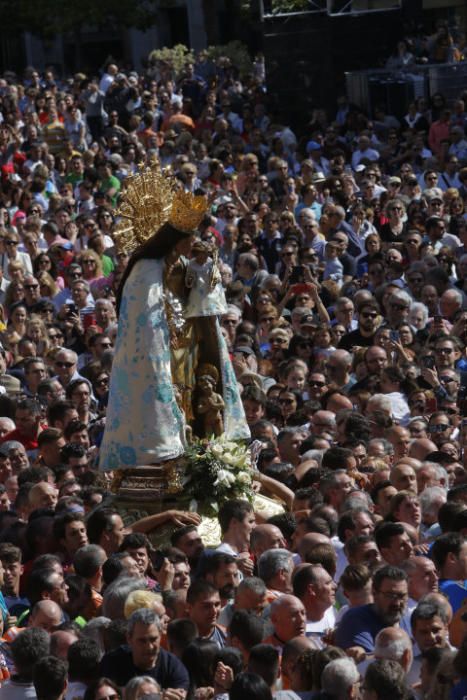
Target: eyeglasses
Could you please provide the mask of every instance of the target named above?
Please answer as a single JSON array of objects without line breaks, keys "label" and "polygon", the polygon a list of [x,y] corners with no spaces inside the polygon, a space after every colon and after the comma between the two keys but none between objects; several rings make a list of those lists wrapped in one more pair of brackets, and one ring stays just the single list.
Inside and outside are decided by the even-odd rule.
[{"label": "eyeglasses", "polygon": [[408,310],[409,307],[407,305],[391,303],[391,308],[396,309],[401,311]]},{"label": "eyeglasses", "polygon": [[388,591],[383,591],[381,590],[376,592],[379,593],[385,597],[389,600],[398,601],[403,601],[407,599],[408,595],[407,593],[400,593]]},{"label": "eyeglasses", "polygon": [[457,384],[459,384],[460,383],[458,379],[456,378],[451,377],[447,376],[440,376],[439,380],[440,380],[441,383],[446,383],[453,382]]},{"label": "eyeglasses", "polygon": [[401,207],[394,207],[389,211],[402,212],[403,212],[403,208]]},{"label": "eyeglasses", "polygon": [[314,380],[310,380],[309,382],[309,386],[312,387],[317,387],[321,388],[325,386],[325,382]]},{"label": "eyeglasses", "polygon": [[14,245],[15,246],[19,244],[19,242],[14,240],[9,239],[5,239],[5,244],[9,246],[12,245],[12,246]]},{"label": "eyeglasses", "polygon": [[443,348],[435,348],[435,352],[438,354],[450,354],[454,352],[453,348],[441,347]]},{"label": "eyeglasses", "polygon": [[361,315],[364,318],[369,318],[376,319],[377,317],[377,313],[373,312],[362,312]]},{"label": "eyeglasses", "polygon": [[109,379],[107,378],[103,378],[101,379],[100,379],[95,382],[96,386],[104,386],[108,385],[109,381]]},{"label": "eyeglasses", "polygon": [[39,287],[39,285],[37,284],[32,284],[28,285],[24,285],[24,289],[31,290],[40,288]]},{"label": "eyeglasses", "polygon": [[290,399],[282,398],[284,399],[279,399],[278,402],[279,404],[290,405],[294,403],[295,401],[295,399]]},{"label": "eyeglasses", "polygon": [[96,261],[88,259],[89,260],[82,260],[83,264],[88,265],[96,265]]},{"label": "eyeglasses", "polygon": [[69,271],[68,276],[73,279],[77,279],[80,278],[82,273],[78,272],[70,272]]},{"label": "eyeglasses", "polygon": [[287,251],[282,254],[284,258],[285,257],[289,257],[294,255],[295,253],[292,251]]},{"label": "eyeglasses", "polygon": [[55,360],[55,364],[57,367],[64,368],[70,368],[74,366],[75,364],[74,362],[56,361]]},{"label": "eyeglasses", "polygon": [[428,426],[428,432],[432,433],[443,432],[449,428],[449,424],[437,424],[439,425],[434,425]]},{"label": "eyeglasses", "polygon": [[101,342],[100,347],[105,349],[114,347],[113,346],[112,343],[108,342],[110,343],[102,343]]}]

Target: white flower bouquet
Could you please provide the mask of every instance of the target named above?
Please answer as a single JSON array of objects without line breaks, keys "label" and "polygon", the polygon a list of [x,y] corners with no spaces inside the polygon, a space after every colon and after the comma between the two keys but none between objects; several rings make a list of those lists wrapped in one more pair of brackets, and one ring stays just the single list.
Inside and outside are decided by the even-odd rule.
[{"label": "white flower bouquet", "polygon": [[215,517],[221,505],[228,500],[235,498],[246,499],[252,502],[253,496],[252,484],[253,478],[253,473],[250,450],[243,444],[220,437],[204,441],[195,441],[188,446],[185,455],[185,471],[183,479],[183,498],[190,502],[190,509],[210,517]]}]

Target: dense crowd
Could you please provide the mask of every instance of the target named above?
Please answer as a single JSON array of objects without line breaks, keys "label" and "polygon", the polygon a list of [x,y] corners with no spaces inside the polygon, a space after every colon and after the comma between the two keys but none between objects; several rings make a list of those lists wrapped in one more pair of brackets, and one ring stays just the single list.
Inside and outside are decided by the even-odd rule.
[{"label": "dense crowd", "polygon": [[[244,76],[225,55],[212,63],[203,52],[177,74],[169,62],[151,62],[144,74],[122,71],[112,62],[97,79],[80,74],[62,82],[51,70],[5,74],[0,83],[0,519],[1,700],[105,700],[264,699],[395,700],[461,698],[466,692],[467,479],[465,470],[467,365],[467,131],[466,92],[449,104],[441,93],[408,105],[402,120],[378,107],[372,118],[340,96],[334,114],[317,108],[301,134],[269,110],[262,56]],[[215,549],[204,546],[197,514],[172,509],[138,520],[128,529],[107,500],[111,475],[99,474],[97,466],[104,427],[113,349],[117,333],[116,292],[129,258],[115,248],[116,209],[126,176],[155,156],[175,174],[186,191],[210,193],[212,206],[198,233],[218,255],[229,309],[221,318],[252,437],[261,442],[255,488],[282,505],[282,513],[264,520],[248,501],[229,501],[218,512],[223,542]],[[155,550],[147,537],[170,524],[171,538]]]}]

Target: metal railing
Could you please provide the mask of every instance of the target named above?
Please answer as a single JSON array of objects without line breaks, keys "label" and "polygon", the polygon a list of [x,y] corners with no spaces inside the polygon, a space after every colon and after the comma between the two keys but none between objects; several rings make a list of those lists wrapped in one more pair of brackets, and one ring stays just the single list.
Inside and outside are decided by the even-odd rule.
[{"label": "metal railing", "polygon": [[[406,86],[408,95],[412,100],[421,97],[429,98],[436,93],[442,93],[447,101],[451,102],[458,97],[461,92],[467,88],[467,62],[449,64],[434,64],[414,65],[402,70],[376,69],[349,72],[345,73],[347,97],[349,101],[359,106],[372,114],[376,102],[380,103],[386,85],[388,93],[388,100],[391,89]],[[379,85],[379,98],[375,100],[375,85]]]}]

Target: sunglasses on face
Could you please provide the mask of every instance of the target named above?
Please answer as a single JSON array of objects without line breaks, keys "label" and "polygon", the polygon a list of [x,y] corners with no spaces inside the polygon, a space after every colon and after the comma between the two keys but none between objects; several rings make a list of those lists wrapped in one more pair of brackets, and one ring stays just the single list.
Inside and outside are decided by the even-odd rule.
[{"label": "sunglasses on face", "polygon": [[71,362],[59,361],[55,361],[55,365],[60,368],[69,368],[73,367],[75,363]]},{"label": "sunglasses on face", "polygon": [[377,313],[366,312],[362,312],[361,315],[362,317],[367,319],[369,318],[376,319],[377,317]]},{"label": "sunglasses on face", "polygon": [[439,433],[443,432],[449,428],[449,424],[437,424],[439,425],[434,425],[428,426],[428,432],[433,433]]}]

